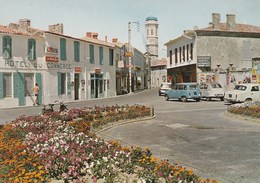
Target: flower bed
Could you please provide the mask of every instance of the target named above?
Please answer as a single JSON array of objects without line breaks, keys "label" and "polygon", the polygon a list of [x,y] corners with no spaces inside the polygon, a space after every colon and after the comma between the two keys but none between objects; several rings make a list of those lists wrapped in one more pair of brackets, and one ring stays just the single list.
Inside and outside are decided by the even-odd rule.
[{"label": "flower bed", "polygon": [[[49,182],[52,180],[62,180],[65,182],[96,182],[101,179],[104,182],[122,182],[130,179],[133,180],[142,179],[148,182],[157,182],[162,178],[170,182],[177,182],[181,181],[194,182],[209,182],[209,180],[204,180],[193,174],[193,172],[175,164],[171,164],[165,160],[159,160],[153,157],[149,149],[142,149],[139,147],[122,147],[118,142],[112,141],[107,142],[90,133],[92,126],[96,127],[118,120],[124,120],[148,116],[150,115],[150,108],[139,105],[133,106],[123,106],[101,107],[79,109],[75,109],[65,112],[59,113],[55,112],[48,115],[28,116],[21,116],[10,124],[0,126],[0,182],[6,183]],[[134,175],[133,177],[126,175]]]},{"label": "flower bed", "polygon": [[230,105],[228,108],[228,112],[244,116],[246,116],[254,118],[260,118],[260,102],[244,102],[246,103],[238,104]]}]

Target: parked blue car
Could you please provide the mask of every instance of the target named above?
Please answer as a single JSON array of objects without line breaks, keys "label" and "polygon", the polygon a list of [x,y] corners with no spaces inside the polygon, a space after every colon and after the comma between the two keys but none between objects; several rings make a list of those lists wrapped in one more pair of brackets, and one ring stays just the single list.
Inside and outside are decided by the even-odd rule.
[{"label": "parked blue car", "polygon": [[200,92],[199,85],[196,83],[176,83],[170,90],[166,91],[165,96],[166,101],[170,100],[171,99],[177,99],[182,101],[185,102],[189,99],[192,99],[198,101],[196,102],[200,101]]}]

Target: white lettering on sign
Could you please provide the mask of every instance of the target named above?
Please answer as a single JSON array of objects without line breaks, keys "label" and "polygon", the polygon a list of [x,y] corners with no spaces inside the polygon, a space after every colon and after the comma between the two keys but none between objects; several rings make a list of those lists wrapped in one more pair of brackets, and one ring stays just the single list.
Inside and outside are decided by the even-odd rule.
[{"label": "white lettering on sign", "polygon": [[17,61],[9,60],[5,60],[5,67],[9,67],[14,68],[12,67],[19,68],[42,68],[42,64],[34,63],[23,61]]}]

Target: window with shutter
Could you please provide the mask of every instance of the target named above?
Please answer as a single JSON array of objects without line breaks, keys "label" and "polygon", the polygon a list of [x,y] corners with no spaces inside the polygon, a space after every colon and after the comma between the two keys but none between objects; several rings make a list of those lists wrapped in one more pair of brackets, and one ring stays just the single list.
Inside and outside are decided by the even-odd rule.
[{"label": "window with shutter", "polygon": [[75,62],[79,62],[80,60],[80,43],[78,41],[74,41],[74,58]]},{"label": "window with shutter", "polygon": [[36,41],[33,39],[28,39],[28,60],[32,61],[36,59]]},{"label": "window with shutter", "polygon": [[62,38],[60,40],[60,59],[62,60],[66,60],[66,39]]},{"label": "window with shutter", "polygon": [[113,64],[114,54],[113,49],[109,49],[109,65],[112,66],[113,66]]},{"label": "window with shutter", "polygon": [[99,49],[99,55],[100,65],[103,65],[104,64],[103,57],[103,47],[100,46]]},{"label": "window with shutter", "polygon": [[3,55],[3,58],[12,58],[12,38],[9,36],[3,36],[3,53],[2,51]]},{"label": "window with shutter", "polygon": [[90,59],[90,63],[93,64],[94,64],[94,45],[89,45]]}]

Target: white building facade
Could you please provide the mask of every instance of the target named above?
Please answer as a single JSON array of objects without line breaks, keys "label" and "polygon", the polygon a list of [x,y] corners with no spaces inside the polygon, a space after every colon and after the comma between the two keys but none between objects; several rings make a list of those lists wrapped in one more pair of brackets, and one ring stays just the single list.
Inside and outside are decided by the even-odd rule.
[{"label": "white building facade", "polygon": [[196,28],[193,30],[184,31],[181,36],[170,41],[164,44],[167,46],[167,75],[172,81],[172,83],[187,82],[195,82],[199,83],[204,82],[210,82],[215,81],[219,82],[228,90],[232,89],[236,84],[244,82],[251,82],[252,68],[252,58],[256,57],[260,55],[260,27],[252,25],[236,23],[234,14],[226,14],[227,19],[225,23],[220,23],[220,14],[216,13],[212,13],[212,21],[208,27],[200,29]]},{"label": "white building facade", "polygon": [[52,103],[56,100],[67,102],[78,100],[87,100],[95,98],[102,98],[111,97],[116,95],[115,69],[114,60],[114,45],[105,41],[101,41],[94,37],[89,40],[85,38],[80,39],[67,36],[63,34],[63,24],[49,26],[49,32],[30,28],[30,20],[24,19],[19,21],[19,24],[10,24],[9,27],[5,26],[0,26],[0,51],[0,108],[4,108],[24,106],[33,106],[33,97],[31,89],[37,82],[40,88],[39,99],[40,104],[45,104]]}]

